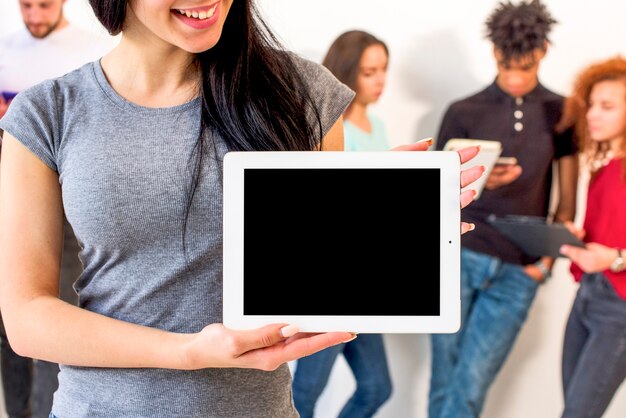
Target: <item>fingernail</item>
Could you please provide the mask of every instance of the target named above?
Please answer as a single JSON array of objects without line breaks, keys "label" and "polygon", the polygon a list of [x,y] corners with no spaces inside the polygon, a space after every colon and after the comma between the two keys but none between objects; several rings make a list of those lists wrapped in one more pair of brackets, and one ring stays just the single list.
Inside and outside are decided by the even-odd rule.
[{"label": "fingernail", "polygon": [[424,143],[423,142],[430,144],[428,145],[432,145],[433,139],[434,138],[426,138],[422,139],[416,142],[420,143]]},{"label": "fingernail", "polygon": [[348,338],[350,339],[344,341],[344,343],[345,343],[355,340],[357,338],[357,334],[355,333],[353,333],[351,338]]},{"label": "fingernail", "polygon": [[299,332],[299,328],[295,325],[288,325],[280,329],[282,337],[288,338],[294,335]]},{"label": "fingernail", "polygon": [[473,231],[475,229],[475,225],[474,223],[470,223],[469,226],[468,232],[469,231]]}]

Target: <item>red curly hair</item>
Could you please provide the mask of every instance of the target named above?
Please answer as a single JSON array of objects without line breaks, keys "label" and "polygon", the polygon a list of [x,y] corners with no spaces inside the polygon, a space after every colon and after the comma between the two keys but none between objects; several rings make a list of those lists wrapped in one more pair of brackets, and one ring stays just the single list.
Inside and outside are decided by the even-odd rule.
[{"label": "red curly hair", "polygon": [[[572,95],[566,101],[563,116],[557,127],[557,131],[563,131],[569,128],[573,127],[579,142],[579,147],[593,176],[602,166],[601,162],[607,158],[609,144],[605,142],[595,142],[589,136],[586,115],[589,108],[589,98],[593,87],[600,82],[610,80],[622,81],[626,84],[626,60],[621,55],[607,60],[593,64],[582,71],[575,81]],[[622,175],[626,180],[626,139],[621,142],[622,164]],[[623,134],[626,138],[626,125]]]}]

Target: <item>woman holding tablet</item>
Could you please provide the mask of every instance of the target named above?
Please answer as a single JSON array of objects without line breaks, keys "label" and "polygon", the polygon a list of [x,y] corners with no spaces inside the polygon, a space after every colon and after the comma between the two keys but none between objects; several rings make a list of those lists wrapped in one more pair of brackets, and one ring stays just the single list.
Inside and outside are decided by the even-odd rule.
[{"label": "woman holding tablet", "polygon": [[[287,362],[354,338],[350,332],[303,334],[289,324],[271,324],[257,329],[237,331],[224,328],[222,322],[222,190],[221,161],[228,150],[342,150],[343,137],[342,114],[353,94],[324,68],[280,49],[257,15],[252,0],[211,0],[192,7],[190,2],[145,0],[90,1],[96,15],[111,34],[122,33],[118,46],[102,58],[60,78],[44,82],[17,95],[0,125],[3,130],[0,199],[0,302],[9,340],[18,354],[62,364],[51,415],[60,417],[231,416],[296,417]],[[84,271],[74,285],[79,295],[79,306],[70,306],[57,298],[64,212],[80,243]],[[463,183],[470,183],[480,175],[479,169],[463,173]],[[462,162],[476,155],[475,148],[460,152]],[[461,196],[462,207],[471,202],[471,192]],[[421,150],[426,146],[418,143],[402,149]]]},{"label": "woman holding tablet", "polygon": [[590,174],[585,221],[582,230],[570,225],[571,230],[587,243],[585,248],[564,245],[561,252],[572,260],[571,271],[580,285],[571,310],[564,336],[562,373],[565,402],[563,417],[601,417],[626,376],[626,134],[626,60],[618,57],[589,66],[578,76],[572,97],[568,100],[562,126],[575,125],[580,141],[582,155]]}]

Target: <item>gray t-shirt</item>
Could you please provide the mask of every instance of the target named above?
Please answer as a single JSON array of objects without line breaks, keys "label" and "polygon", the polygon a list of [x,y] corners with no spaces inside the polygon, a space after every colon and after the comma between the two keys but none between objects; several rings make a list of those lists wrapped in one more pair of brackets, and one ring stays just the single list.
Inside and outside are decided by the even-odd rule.
[{"label": "gray t-shirt", "polygon": [[[80,257],[85,269],[75,284],[81,307],[117,319],[174,332],[193,333],[222,320],[222,160],[227,150],[222,138],[209,133],[208,151],[188,219],[187,232],[187,261],[183,253],[182,232],[187,190],[191,178],[189,160],[200,129],[201,98],[171,108],[147,108],[128,102],[115,92],[106,79],[99,62],[93,62],[60,78],[44,82],[19,94],[0,123],[1,128],[14,136],[47,165],[59,174],[64,209],[81,247]],[[297,417],[291,395],[291,379],[288,367],[284,365],[274,372],[223,368],[186,371],[159,369],[118,369],[62,366],[52,413],[61,418],[88,417]],[[296,57],[296,62],[310,86],[320,113],[324,135],[351,102],[354,93],[318,64]]]}]

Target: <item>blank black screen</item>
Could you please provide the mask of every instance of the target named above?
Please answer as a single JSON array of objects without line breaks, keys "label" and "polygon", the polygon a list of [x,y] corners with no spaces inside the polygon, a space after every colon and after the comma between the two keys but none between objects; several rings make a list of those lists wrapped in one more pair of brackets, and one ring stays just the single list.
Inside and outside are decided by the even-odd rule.
[{"label": "blank black screen", "polygon": [[440,314],[440,170],[434,169],[244,169],[244,314],[249,315],[320,315],[435,316]]}]

